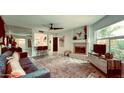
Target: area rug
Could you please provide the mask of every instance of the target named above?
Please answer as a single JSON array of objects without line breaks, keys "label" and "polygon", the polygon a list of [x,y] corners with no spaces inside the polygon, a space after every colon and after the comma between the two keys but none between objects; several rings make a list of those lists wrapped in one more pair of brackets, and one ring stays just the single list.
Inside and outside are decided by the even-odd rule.
[{"label": "area rug", "polygon": [[45,57],[36,57],[32,58],[33,61],[35,65],[39,68],[44,68],[44,67],[49,69],[50,70],[51,78],[103,78],[105,77],[103,73],[102,73],[97,69],[85,60],[82,60],[69,57],[57,56],[49,56]]}]

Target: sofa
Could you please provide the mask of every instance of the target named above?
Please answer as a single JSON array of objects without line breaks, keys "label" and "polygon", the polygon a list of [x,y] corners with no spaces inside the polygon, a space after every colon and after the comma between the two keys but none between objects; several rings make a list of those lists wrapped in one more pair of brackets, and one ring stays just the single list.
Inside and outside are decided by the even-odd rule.
[{"label": "sofa", "polygon": [[[43,68],[39,69],[33,64],[34,63],[30,60],[31,59],[25,56],[24,58],[24,55],[22,59],[21,57],[19,61],[21,66],[22,67],[26,74],[27,75],[25,75],[18,78],[49,78],[50,76],[50,72],[47,68]],[[13,54],[13,52],[11,51],[8,51],[4,52],[4,53],[0,55],[0,78],[7,78],[7,59],[5,59]]]}]

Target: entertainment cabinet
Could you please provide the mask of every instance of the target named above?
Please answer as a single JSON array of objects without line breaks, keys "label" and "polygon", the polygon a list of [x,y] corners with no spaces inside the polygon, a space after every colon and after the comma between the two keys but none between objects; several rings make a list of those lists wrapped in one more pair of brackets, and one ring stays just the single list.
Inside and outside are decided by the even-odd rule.
[{"label": "entertainment cabinet", "polygon": [[89,53],[88,54],[88,61],[97,68],[101,71],[107,76],[105,77],[121,77],[121,61],[116,59],[107,59],[103,56],[99,56],[95,54]]}]

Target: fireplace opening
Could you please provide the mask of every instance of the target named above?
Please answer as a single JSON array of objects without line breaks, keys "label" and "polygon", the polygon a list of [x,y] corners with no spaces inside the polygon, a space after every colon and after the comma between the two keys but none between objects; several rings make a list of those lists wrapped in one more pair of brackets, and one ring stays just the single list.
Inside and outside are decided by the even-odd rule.
[{"label": "fireplace opening", "polygon": [[75,53],[82,54],[86,54],[86,48],[83,46],[75,46]]}]

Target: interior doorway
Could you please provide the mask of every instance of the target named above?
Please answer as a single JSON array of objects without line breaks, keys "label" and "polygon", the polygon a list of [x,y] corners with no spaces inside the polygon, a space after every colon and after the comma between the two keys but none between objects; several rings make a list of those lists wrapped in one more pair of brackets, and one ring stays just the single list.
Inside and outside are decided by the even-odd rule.
[{"label": "interior doorway", "polygon": [[57,52],[58,50],[58,37],[53,37],[53,52]]}]

